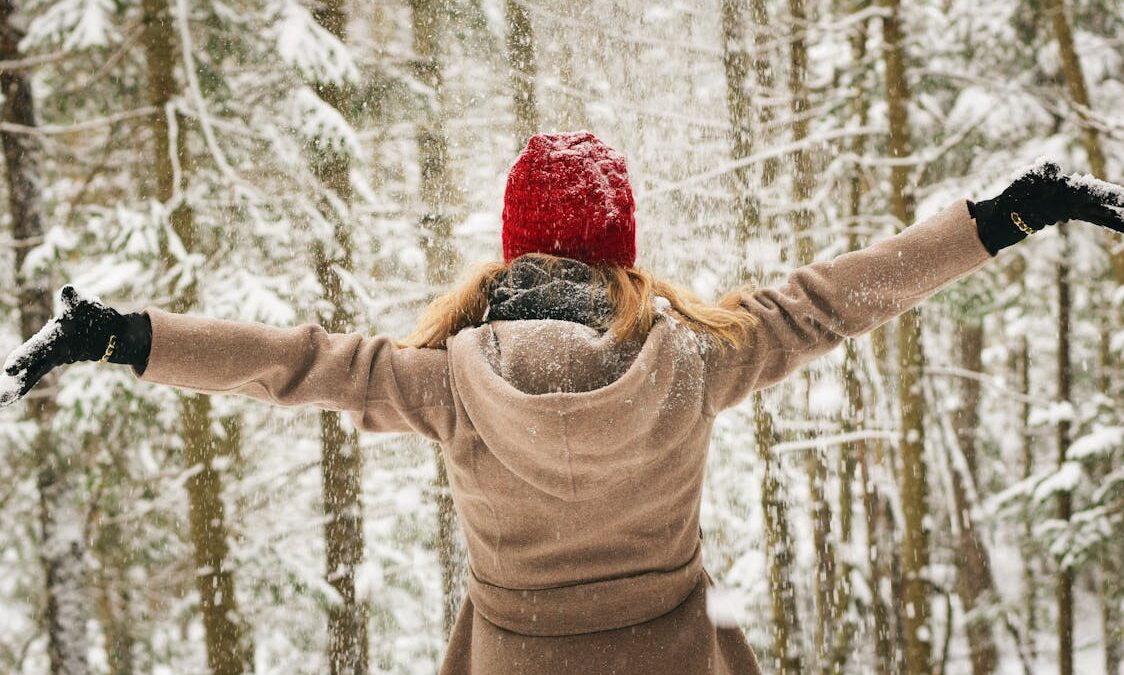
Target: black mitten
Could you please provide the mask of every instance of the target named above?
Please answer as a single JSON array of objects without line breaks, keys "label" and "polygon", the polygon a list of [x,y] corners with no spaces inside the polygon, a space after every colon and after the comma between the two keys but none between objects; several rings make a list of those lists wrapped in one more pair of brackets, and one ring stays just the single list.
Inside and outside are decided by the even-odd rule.
[{"label": "black mitten", "polygon": [[1124,233],[1124,187],[1079,174],[1061,175],[1059,166],[1052,161],[1040,160],[1035,165],[1018,175],[1011,185],[996,197],[976,203],[968,202],[969,211],[977,223],[980,240],[992,255],[1005,248],[1050,225],[1069,220],[1082,220]]},{"label": "black mitten", "polygon": [[133,366],[142,374],[146,366],[151,346],[151,324],[147,315],[136,313],[124,315],[94,299],[85,298],[70,284],[62,287],[59,296],[64,311],[51,319],[38,333],[9,355],[4,365],[4,374],[0,378],[0,407],[10,404],[30,391],[41,378],[57,366],[80,361],[105,361]]}]

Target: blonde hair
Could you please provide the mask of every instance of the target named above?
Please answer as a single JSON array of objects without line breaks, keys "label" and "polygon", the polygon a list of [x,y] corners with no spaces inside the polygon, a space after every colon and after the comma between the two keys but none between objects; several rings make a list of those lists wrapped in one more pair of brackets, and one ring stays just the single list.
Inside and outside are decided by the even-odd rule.
[{"label": "blonde hair", "polygon": [[[617,343],[640,338],[648,333],[657,316],[655,296],[663,297],[691,329],[736,348],[743,346],[757,320],[738,304],[753,288],[749,286],[743,286],[725,295],[715,304],[705,303],[690,291],[654,277],[651,273],[643,269],[613,265],[591,265],[593,283],[604,284],[613,311],[609,329]],[[462,282],[431,302],[411,335],[398,344],[405,346],[443,348],[448,338],[465,328],[483,324],[492,291],[512,263],[493,262],[477,265]],[[548,272],[552,272],[561,259],[548,254],[530,253],[523,256],[537,259]]]}]

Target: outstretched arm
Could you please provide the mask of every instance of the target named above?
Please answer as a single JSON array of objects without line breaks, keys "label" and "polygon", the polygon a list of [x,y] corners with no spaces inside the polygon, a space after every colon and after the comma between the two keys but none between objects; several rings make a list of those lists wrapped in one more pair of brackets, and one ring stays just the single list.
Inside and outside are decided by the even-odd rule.
[{"label": "outstretched arm", "polygon": [[714,412],[735,405],[751,392],[774,385],[795,370],[839,345],[845,338],[862,335],[911,308],[949,284],[978,269],[992,257],[979,240],[966,200],[950,205],[932,217],[861,250],[798,268],[778,287],[757,290],[741,300],[740,306],[757,320],[744,347],[737,349],[717,347],[709,353],[707,392]]},{"label": "outstretched arm", "polygon": [[1023,172],[999,197],[981,202],[957,201],[932,217],[861,250],[799,268],[779,287],[758,290],[746,296],[739,304],[758,321],[741,349],[716,347],[707,354],[707,391],[712,412],[735,405],[751,392],[779,383],[791,372],[840,344],[844,338],[862,335],[915,306],[943,288],[980,268],[1000,250],[1058,221],[1081,219],[1124,232],[1124,189],[1082,176],[1062,176],[1054,163],[1043,162]]},{"label": "outstretched arm", "polygon": [[445,350],[397,347],[390,337],[379,335],[369,337],[354,333],[331,333],[311,322],[287,329],[254,322],[239,322],[172,313],[151,307],[144,310],[152,325],[151,351],[139,380],[208,393],[239,394],[281,406],[311,405],[319,408],[351,412],[358,427],[370,431],[415,431],[439,441],[451,433],[454,414]]},{"label": "outstretched arm", "polygon": [[95,300],[85,299],[68,286],[61,293],[64,312],[47,324],[38,340],[34,339],[11,355],[5,373],[20,382],[21,396],[46,372],[60,364],[101,358],[112,334],[118,341],[108,361],[129,364],[140,380],[210,394],[239,394],[281,406],[307,405],[351,413],[356,426],[367,431],[415,431],[438,441],[450,436],[455,418],[444,350],[398,348],[389,337],[329,333],[314,323],[287,328],[177,314],[150,307],[140,313],[123,316]]}]

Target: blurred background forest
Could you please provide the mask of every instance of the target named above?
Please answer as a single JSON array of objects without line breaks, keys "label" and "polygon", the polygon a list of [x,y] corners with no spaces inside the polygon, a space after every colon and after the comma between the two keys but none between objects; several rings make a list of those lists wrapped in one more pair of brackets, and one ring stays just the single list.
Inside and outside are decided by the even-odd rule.
[{"label": "blurred background forest", "polygon": [[[770,285],[795,266],[867,244],[959,198],[993,197],[1025,163],[1047,154],[1066,168],[1124,181],[1124,7],[1119,0],[799,0],[413,0],[361,3],[338,0],[0,0],[0,135],[5,161],[0,257],[0,354],[15,348],[52,314],[55,290],[68,280],[125,312],[151,306],[212,317],[405,336],[424,304],[472,262],[499,258],[500,204],[507,167],[533,131],[589,129],[627,156],[638,203],[639,264],[712,298],[744,279]],[[1077,222],[1039,234],[916,311],[834,353],[718,420],[703,508],[705,564],[721,586],[711,603],[745,629],[769,673],[1119,673],[1124,655],[1124,320],[1124,243]],[[0,413],[0,671],[16,673],[435,673],[462,589],[463,551],[436,447],[411,436],[357,435],[339,415],[139,384],[127,368],[82,363],[51,376],[23,403]]]}]

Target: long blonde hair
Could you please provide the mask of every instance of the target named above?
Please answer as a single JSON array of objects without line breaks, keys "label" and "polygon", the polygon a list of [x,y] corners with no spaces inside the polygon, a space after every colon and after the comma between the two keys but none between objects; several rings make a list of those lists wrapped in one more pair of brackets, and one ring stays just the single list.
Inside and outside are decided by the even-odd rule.
[{"label": "long blonde hair", "polygon": [[[606,287],[613,314],[609,329],[616,341],[621,342],[642,337],[649,331],[657,316],[655,296],[664,297],[690,328],[735,348],[743,345],[756,322],[755,318],[738,305],[753,288],[749,286],[743,286],[725,295],[715,304],[705,303],[690,291],[654,277],[651,273],[643,269],[613,265],[591,265],[593,284],[601,283]],[[411,335],[398,344],[405,346],[443,348],[448,338],[465,328],[483,324],[492,291],[514,261],[510,263],[492,262],[477,265],[462,282],[431,302]],[[559,264],[559,257],[541,253],[530,253],[523,256],[536,258],[549,273]]]}]

